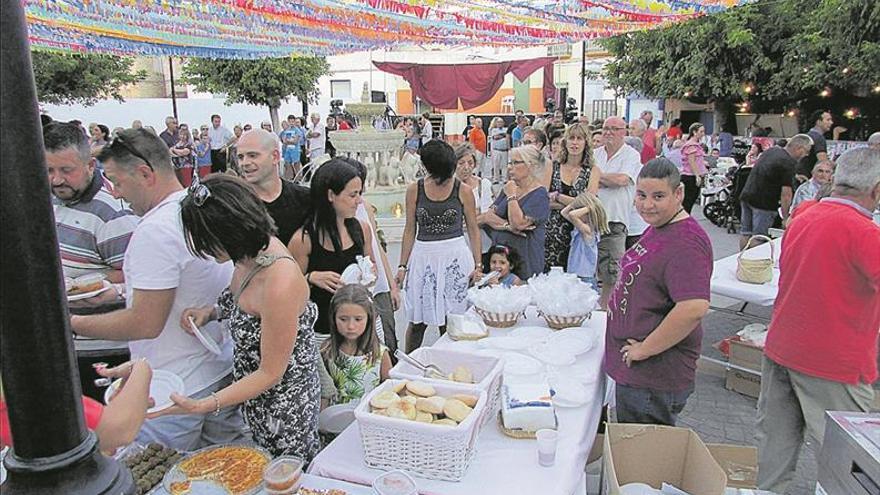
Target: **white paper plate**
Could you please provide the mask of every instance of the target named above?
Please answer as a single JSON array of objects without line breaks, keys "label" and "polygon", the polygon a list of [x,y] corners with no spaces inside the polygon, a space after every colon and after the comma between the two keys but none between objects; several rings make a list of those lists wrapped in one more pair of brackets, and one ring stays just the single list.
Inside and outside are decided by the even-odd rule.
[{"label": "white paper plate", "polygon": [[204,332],[195,324],[194,320],[191,315],[189,318],[189,323],[194,335],[204,347],[206,347],[212,354],[218,355],[222,354],[222,350],[218,344],[211,337]]},{"label": "white paper plate", "polygon": [[598,365],[589,363],[584,361],[579,361],[571,365],[559,367],[553,366],[548,366],[548,375],[551,379],[557,377],[563,377],[575,380],[585,385],[595,382],[601,373],[597,372]]},{"label": "white paper plate", "polygon": [[522,326],[514,329],[510,334],[511,337],[518,338],[532,339],[536,340],[545,341],[556,332],[547,327],[529,326]]},{"label": "white paper plate", "polygon": [[493,349],[505,351],[518,351],[525,350],[537,343],[536,339],[518,338],[511,336],[507,337],[491,337],[482,339],[478,341],[481,348],[486,349]]},{"label": "white paper plate", "polygon": [[551,335],[547,341],[547,345],[555,349],[565,352],[571,353],[577,356],[590,350],[593,346],[594,342],[594,338],[583,338],[570,333],[566,334]]},{"label": "white paper plate", "polygon": [[505,374],[530,375],[534,375],[542,372],[544,368],[543,364],[539,361],[526,355],[515,352],[509,352],[502,355],[504,362],[504,367],[503,369]]},{"label": "white paper plate", "polygon": [[104,282],[104,286],[100,289],[84,293],[73,295],[67,297],[68,302],[77,301],[90,298],[109,290],[113,285],[105,280]]},{"label": "white paper plate", "polygon": [[565,350],[560,349],[556,346],[545,343],[530,348],[529,353],[535,358],[548,365],[555,366],[568,366],[573,364],[577,361],[575,355]]},{"label": "white paper plate", "polygon": [[355,421],[354,410],[358,404],[357,400],[344,404],[330,406],[319,413],[319,430],[323,432],[334,434],[339,434]]},{"label": "white paper plate", "polygon": [[557,377],[550,380],[550,387],[555,393],[552,400],[555,406],[560,407],[578,407],[582,406],[588,402],[587,391],[586,387],[578,381],[562,377]]},{"label": "white paper plate", "polygon": [[[154,368],[150,385],[149,397],[153,399],[155,404],[152,408],[148,409],[147,413],[154,413],[166,409],[174,404],[170,397],[172,393],[184,394],[184,382],[179,376],[169,371]],[[109,404],[111,397],[121,385],[122,379],[116,379],[106,390],[104,396],[105,404]]]}]

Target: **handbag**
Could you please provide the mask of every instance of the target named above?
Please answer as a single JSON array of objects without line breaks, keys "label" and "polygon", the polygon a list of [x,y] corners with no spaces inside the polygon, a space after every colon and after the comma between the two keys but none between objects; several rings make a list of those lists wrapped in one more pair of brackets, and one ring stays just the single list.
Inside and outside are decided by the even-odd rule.
[{"label": "handbag", "polygon": [[[753,235],[748,241],[739,254],[737,260],[736,278],[740,281],[753,284],[762,284],[770,282],[773,277],[773,270],[775,255],[775,248],[770,238],[763,235]],[[743,257],[744,252],[751,246],[752,241],[758,239],[770,243],[770,258],[747,259]]]}]

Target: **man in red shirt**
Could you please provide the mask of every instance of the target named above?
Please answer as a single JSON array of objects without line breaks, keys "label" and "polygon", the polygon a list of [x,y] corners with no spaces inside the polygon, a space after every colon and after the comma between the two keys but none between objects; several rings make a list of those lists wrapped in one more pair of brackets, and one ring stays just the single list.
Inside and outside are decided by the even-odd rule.
[{"label": "man in red shirt", "polygon": [[880,203],[880,151],[861,147],[844,153],[838,160],[831,197],[802,203],[798,214],[786,231],[782,241],[779,289],[766,341],[757,418],[757,435],[759,454],[758,488],[783,494],[794,475],[805,428],[818,453],[824,436],[825,411],[868,411],[874,396],[872,384],[877,378],[878,333],[880,329],[880,226],[872,222],[872,212]]},{"label": "man in red shirt", "polygon": [[[487,151],[487,137],[483,129],[483,122],[481,118],[476,118],[474,121],[474,126],[471,130],[468,137],[468,141],[472,144],[476,151],[477,158],[476,169],[481,171],[481,176],[490,180],[492,180],[492,175],[491,170],[484,170],[483,167],[484,163],[489,163],[485,160]],[[488,168],[492,168],[490,164]]]}]

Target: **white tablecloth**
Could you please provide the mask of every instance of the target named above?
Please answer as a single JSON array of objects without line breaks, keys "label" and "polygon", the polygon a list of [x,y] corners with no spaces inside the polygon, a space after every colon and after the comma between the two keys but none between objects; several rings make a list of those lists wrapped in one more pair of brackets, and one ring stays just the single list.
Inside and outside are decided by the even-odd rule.
[{"label": "white tablecloth", "polygon": [[[714,262],[713,275],[711,281],[711,292],[715,294],[725,296],[766,307],[773,306],[778,292],[779,274],[779,257],[781,253],[781,237],[771,241],[774,246],[774,259],[773,278],[771,282],[764,284],[752,284],[739,281],[736,277],[736,272],[738,253],[721,259]],[[770,243],[764,243],[747,250],[743,256],[748,259],[768,258],[770,254]]]},{"label": "white tablecloth", "polygon": [[[511,439],[502,433],[494,421],[484,426],[477,441],[477,452],[464,478],[459,482],[448,482],[416,478],[421,495],[525,494],[530,493],[570,495],[582,484],[586,460],[596,434],[604,398],[605,378],[601,370],[607,314],[596,311],[584,325],[597,334],[595,346],[578,357],[578,364],[588,363],[590,378],[587,388],[590,400],[586,405],[576,408],[557,408],[559,439],[555,466],[542,468],[537,461],[536,440]],[[309,472],[320,476],[369,485],[383,471],[370,468],[363,461],[364,454],[357,423],[354,423],[321,452],[311,464]],[[518,325],[547,326],[531,309],[528,317]],[[457,346],[445,335],[434,345],[440,347]],[[493,336],[511,331],[511,329],[492,330]]]}]

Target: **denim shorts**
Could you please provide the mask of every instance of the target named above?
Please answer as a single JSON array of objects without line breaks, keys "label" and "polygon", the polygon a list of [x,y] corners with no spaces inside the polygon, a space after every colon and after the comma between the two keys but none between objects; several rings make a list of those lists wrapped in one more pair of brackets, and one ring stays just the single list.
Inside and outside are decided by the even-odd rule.
[{"label": "denim shorts", "polygon": [[760,209],[752,207],[743,200],[741,203],[741,226],[740,233],[743,235],[768,235],[769,228],[772,227],[776,219],[777,213],[774,211]]}]

